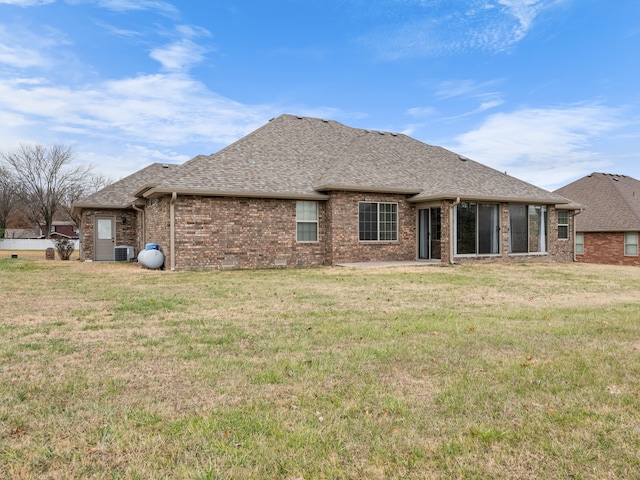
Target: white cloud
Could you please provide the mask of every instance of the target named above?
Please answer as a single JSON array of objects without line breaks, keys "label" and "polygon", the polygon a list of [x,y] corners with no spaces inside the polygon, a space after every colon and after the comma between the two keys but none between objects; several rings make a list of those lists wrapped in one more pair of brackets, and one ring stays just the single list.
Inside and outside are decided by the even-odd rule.
[{"label": "white cloud", "polygon": [[188,39],[183,39],[172,43],[164,47],[153,49],[150,54],[151,58],[160,62],[164,70],[171,71],[185,71],[190,67],[203,61],[207,49],[195,43]]},{"label": "white cloud", "polygon": [[55,2],[55,0],[0,0],[0,4],[5,4],[14,5],[22,7],[36,6],[49,4]]},{"label": "white cloud", "polygon": [[409,0],[390,2],[390,8],[401,8],[409,6],[411,13],[407,13],[408,20],[403,23],[391,23],[380,31],[374,32],[362,38],[362,42],[375,48],[383,58],[392,59],[417,56],[422,57],[443,56],[472,51],[506,52],[523,39],[533,27],[536,19],[542,12],[569,0],[465,0],[457,2],[444,2],[447,8],[440,8],[441,1]]},{"label": "white cloud", "polygon": [[210,31],[200,27],[188,25],[177,25],[175,31],[176,40],[164,46],[152,49],[150,53],[150,57],[159,62],[162,66],[163,70],[173,72],[187,71],[191,67],[201,62],[205,59],[205,55],[210,49],[194,42],[192,39],[199,37],[211,37]]},{"label": "white cloud", "polygon": [[0,79],[0,109],[25,116],[32,116],[46,124],[63,125],[77,133],[96,136],[106,136],[165,146],[203,141],[225,143],[233,141],[246,132],[247,125],[255,125],[256,118],[268,115],[265,108],[246,106],[215,94],[196,81],[187,76],[179,74],[156,74],[109,81],[76,89],[44,83],[26,84]]},{"label": "white cloud", "polygon": [[27,28],[15,26],[8,29],[6,25],[0,25],[0,63],[17,68],[47,67],[51,65],[51,60],[47,57],[46,52],[58,45],[65,43],[60,34],[49,29],[44,28],[44,35],[38,35]]},{"label": "white cloud", "polygon": [[501,80],[495,80],[479,83],[472,80],[444,81],[438,87],[435,93],[436,97],[446,100],[457,98],[469,99],[478,103],[477,107],[470,111],[447,118],[447,120],[456,119],[480,113],[497,107],[505,103],[501,93],[489,90],[498,84]]},{"label": "white cloud", "polygon": [[597,105],[579,105],[545,109],[524,109],[511,113],[492,114],[478,129],[466,133],[456,138],[457,143],[452,149],[475,160],[537,185],[552,189],[560,186],[570,180],[608,165],[610,161],[601,154],[593,145],[605,134],[620,128],[623,124],[618,117],[619,113],[614,109]]},{"label": "white cloud", "polygon": [[409,108],[406,112],[406,114],[413,117],[420,118],[429,117],[434,115],[438,112],[435,108],[431,107],[415,107]]},{"label": "white cloud", "polygon": [[[5,127],[0,138],[0,151],[14,148],[19,142],[54,143],[76,143],[83,152],[83,161],[101,157],[101,172],[111,177],[118,178],[153,161],[183,160],[195,154],[210,153],[236,140],[263,124],[270,118],[281,113],[281,109],[265,105],[244,105],[211,92],[202,84],[183,74],[155,74],[102,82],[78,88],[50,84],[46,79],[12,80],[0,79],[0,120]],[[136,145],[136,156],[130,156],[132,145]],[[122,151],[125,144],[130,146]]]},{"label": "white cloud", "polygon": [[172,16],[179,14],[177,8],[167,2],[150,0],[97,0],[96,3],[100,7],[115,11],[133,11],[154,10]]},{"label": "white cloud", "polygon": [[498,84],[501,80],[493,80],[479,83],[473,80],[466,79],[464,80],[453,80],[442,82],[439,84],[435,93],[438,98],[447,99],[461,96],[465,96],[469,97],[473,96],[484,95],[488,88],[492,88]]}]

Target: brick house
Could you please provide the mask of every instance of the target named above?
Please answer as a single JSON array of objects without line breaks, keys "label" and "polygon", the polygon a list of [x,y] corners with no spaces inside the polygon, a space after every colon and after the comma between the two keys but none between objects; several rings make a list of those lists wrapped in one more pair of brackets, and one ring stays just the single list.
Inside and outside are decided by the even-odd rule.
[{"label": "brick house", "polygon": [[[131,245],[138,251],[148,242],[158,243],[165,256],[165,266],[172,270],[238,268],[308,265],[327,265],[351,262],[422,260],[443,263],[478,261],[573,261],[573,208],[569,200],[439,147],[428,145],[402,134],[352,128],[334,121],[288,115],[282,115],[213,155],[200,155],[181,165],[152,165],[72,205],[75,212],[82,215],[82,258],[90,260],[113,260],[114,245]],[[558,238],[558,211],[568,221],[568,238]]]},{"label": "brick house", "polygon": [[584,211],[576,216],[576,260],[580,262],[640,266],[639,246],[640,218],[640,181],[628,176],[602,173],[592,173],[555,191],[558,195],[567,196],[584,206]]}]

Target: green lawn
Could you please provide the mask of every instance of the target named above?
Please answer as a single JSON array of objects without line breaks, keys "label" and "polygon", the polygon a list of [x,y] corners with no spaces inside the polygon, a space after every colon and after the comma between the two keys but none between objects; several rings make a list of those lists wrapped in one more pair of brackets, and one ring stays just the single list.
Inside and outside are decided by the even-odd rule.
[{"label": "green lawn", "polygon": [[0,259],[0,478],[213,479],[557,479],[640,479],[640,269],[578,264],[530,264],[364,269],[329,268],[179,273],[145,270],[136,265]]}]

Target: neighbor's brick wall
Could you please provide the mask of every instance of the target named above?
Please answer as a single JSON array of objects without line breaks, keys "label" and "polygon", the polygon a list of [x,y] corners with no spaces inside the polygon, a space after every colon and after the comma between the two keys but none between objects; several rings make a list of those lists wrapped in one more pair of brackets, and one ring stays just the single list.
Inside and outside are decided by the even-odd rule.
[{"label": "neighbor's brick wall", "polygon": [[95,220],[96,216],[114,217],[115,221],[115,239],[114,246],[137,246],[138,230],[137,213],[133,210],[111,209],[104,209],[98,210],[84,209],[81,216],[81,252],[82,250],[81,260],[94,260],[94,240]]},{"label": "neighbor's brick wall", "polygon": [[624,232],[584,232],[584,254],[580,254],[576,255],[577,261],[587,263],[609,264],[618,265],[640,266],[640,257],[636,256],[624,256]]},{"label": "neighbor's brick wall", "polygon": [[[415,260],[417,247],[416,234],[416,225],[417,221],[415,205],[408,203],[405,195],[385,194],[376,194],[353,192],[339,192],[330,192],[330,198],[327,202],[327,221],[332,226],[326,230],[330,233],[327,248],[327,261],[331,264],[346,262],[393,261],[408,260]],[[392,242],[360,242],[358,231],[358,205],[360,201],[369,202],[393,202],[398,204],[398,241]]]},{"label": "neighbor's brick wall", "polygon": [[178,196],[175,206],[176,269],[258,268],[279,266],[320,265],[325,263],[325,202],[318,202],[319,218],[319,242],[296,242],[296,200],[220,197]]}]

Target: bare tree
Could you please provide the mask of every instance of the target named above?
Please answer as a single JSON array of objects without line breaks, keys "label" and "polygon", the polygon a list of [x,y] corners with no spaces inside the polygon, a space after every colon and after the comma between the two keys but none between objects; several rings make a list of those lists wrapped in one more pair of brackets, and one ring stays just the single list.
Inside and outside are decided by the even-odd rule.
[{"label": "bare tree", "polygon": [[16,181],[8,168],[6,168],[0,165],[0,230],[6,229],[9,217],[16,206],[18,201]]},{"label": "bare tree", "polygon": [[46,237],[49,238],[54,216],[75,194],[92,176],[90,166],[84,166],[72,165],[73,153],[71,147],[62,145],[55,145],[48,147],[39,144],[29,145],[22,144],[14,151],[7,153],[0,153],[0,158],[13,168],[18,187],[18,196],[27,216],[34,222],[41,221],[45,224]]},{"label": "bare tree", "polygon": [[92,174],[90,173],[85,178],[83,182],[77,185],[77,188],[69,192],[67,197],[61,206],[61,208],[74,223],[76,227],[80,228],[81,219],[78,215],[74,215],[71,208],[73,203],[94,193],[112,183],[112,180],[105,176]]}]

